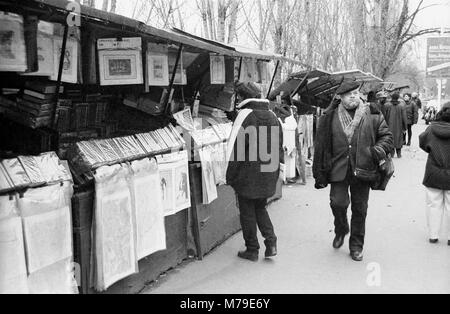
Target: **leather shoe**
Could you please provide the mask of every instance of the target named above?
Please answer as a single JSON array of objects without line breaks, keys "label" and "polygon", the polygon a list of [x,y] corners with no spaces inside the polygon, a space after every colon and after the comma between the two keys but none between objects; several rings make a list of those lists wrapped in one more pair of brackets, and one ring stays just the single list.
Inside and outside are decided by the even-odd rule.
[{"label": "leather shoe", "polygon": [[333,248],[335,249],[339,249],[344,245],[345,237],[347,235],[336,235],[336,236],[333,242]]},{"label": "leather shoe", "polygon": [[266,248],[265,254],[265,258],[268,258],[277,256],[277,247],[275,246],[270,246]]},{"label": "leather shoe", "polygon": [[439,239],[430,239],[430,241],[428,241],[432,244],[436,244],[439,243]]},{"label": "leather shoe", "polygon": [[254,262],[257,262],[259,257],[258,254],[259,256],[258,252],[246,250],[247,251],[241,251],[238,253],[238,257],[244,259]]},{"label": "leather shoe", "polygon": [[354,261],[359,262],[363,261],[364,257],[362,252],[356,251],[351,252],[351,257]]}]

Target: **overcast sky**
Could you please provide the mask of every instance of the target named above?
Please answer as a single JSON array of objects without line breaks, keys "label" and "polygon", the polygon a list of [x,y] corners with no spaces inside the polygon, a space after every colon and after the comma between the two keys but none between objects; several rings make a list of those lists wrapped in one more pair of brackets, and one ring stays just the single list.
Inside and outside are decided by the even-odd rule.
[{"label": "overcast sky", "polygon": [[[420,12],[415,23],[417,29],[421,29],[445,27],[450,28],[450,0],[424,0],[423,7],[428,7]],[[133,12],[134,6],[137,0],[117,0],[117,13],[130,17]],[[426,37],[422,37],[421,39],[417,40],[413,46],[413,53],[418,56],[418,62],[422,62],[423,66],[425,64],[426,52]],[[193,23],[186,23],[191,27],[186,31],[196,32],[199,36],[201,32],[201,24],[193,22],[197,20],[194,15],[190,15]],[[417,7],[421,0],[411,0],[411,5],[410,3],[411,10]],[[184,0],[187,2],[191,2],[194,9],[196,7],[195,0]],[[246,42],[240,42],[241,45],[247,45],[254,46],[252,42],[244,43]],[[97,0],[97,7],[101,5],[100,0]]]}]

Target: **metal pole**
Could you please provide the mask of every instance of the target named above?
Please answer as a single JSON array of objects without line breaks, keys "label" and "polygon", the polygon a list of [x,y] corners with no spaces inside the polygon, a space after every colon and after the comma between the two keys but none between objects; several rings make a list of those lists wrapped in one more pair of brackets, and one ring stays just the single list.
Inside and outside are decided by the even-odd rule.
[{"label": "metal pole", "polygon": [[242,69],[243,57],[240,57],[240,60],[238,74],[238,79],[236,80],[240,81],[241,73]]},{"label": "metal pole", "polygon": [[55,103],[55,109],[53,113],[52,124],[53,129],[56,130],[58,122],[59,114],[59,108],[58,103],[60,95],[60,90],[62,78],[64,62],[65,55],[67,44],[68,35],[69,29],[69,25],[66,24],[64,30],[64,34],[62,43],[62,47],[60,57],[59,64],[57,81],[56,86],[56,93],[54,97]]},{"label": "metal pole", "polygon": [[[181,57],[183,48],[183,44],[180,44],[180,46],[178,52],[177,57],[172,75],[170,82],[168,93],[165,100],[164,106],[166,114],[170,113],[168,112],[169,106],[168,106],[170,95],[171,94],[175,79],[177,70]],[[180,73],[181,77],[181,81],[184,73]]]},{"label": "metal pole", "polygon": [[309,78],[309,76],[312,71],[311,69],[302,80],[301,82],[290,96],[292,98],[298,93],[300,89],[303,85],[305,81]]},{"label": "metal pole", "polygon": [[271,83],[269,87],[268,92],[266,99],[269,99],[270,94],[273,86],[276,74],[277,74],[280,63],[280,60],[278,60],[275,68],[274,73],[272,77]]}]

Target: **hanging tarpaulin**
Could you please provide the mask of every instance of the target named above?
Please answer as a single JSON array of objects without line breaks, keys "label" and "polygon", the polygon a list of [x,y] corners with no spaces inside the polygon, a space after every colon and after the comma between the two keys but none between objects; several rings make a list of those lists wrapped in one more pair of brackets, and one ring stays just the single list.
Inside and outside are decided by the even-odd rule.
[{"label": "hanging tarpaulin", "polygon": [[169,72],[168,53],[168,49],[167,45],[163,45],[151,43],[148,43],[147,54],[148,80],[150,86],[169,86]]},{"label": "hanging tarpaulin", "polygon": [[136,161],[131,164],[132,174],[131,187],[131,191],[133,203],[136,212],[137,230],[137,255],[140,260],[158,251],[166,250],[166,241],[165,222],[158,166],[155,160],[144,159],[140,161]]},{"label": "hanging tarpaulin", "polygon": [[131,38],[123,38],[119,40],[114,38],[106,39],[99,39],[97,43],[99,57],[100,83],[102,86],[121,85],[136,85],[143,84],[142,48],[142,39],[139,37],[135,37]]},{"label": "hanging tarpaulin", "polygon": [[29,292],[35,294],[70,294],[77,293],[77,286],[71,266],[73,262],[72,228],[71,213],[71,198],[73,194],[72,182],[65,182],[61,185],[56,185],[28,190],[19,201],[19,209],[22,220],[24,236],[25,250],[27,258],[28,282]]},{"label": "hanging tarpaulin", "polygon": [[24,72],[28,69],[27,62],[26,49],[24,37],[24,28],[22,16],[19,16],[11,14],[6,14],[0,11],[0,71],[9,72]]},{"label": "hanging tarpaulin", "polygon": [[224,56],[214,54],[210,54],[210,66],[211,84],[214,85],[224,85],[226,82],[225,58]]},{"label": "hanging tarpaulin", "polygon": [[120,280],[138,272],[137,258],[136,253],[135,214],[132,206],[132,202],[129,184],[131,178],[130,169],[126,166],[117,165],[109,167],[103,167],[97,170],[95,176],[96,195],[95,210],[95,258],[96,262],[95,273],[95,287],[97,291],[105,291],[112,285]]},{"label": "hanging tarpaulin", "polygon": [[160,176],[160,185],[162,192],[164,215],[169,216],[174,215],[181,211],[190,207],[191,206],[190,193],[189,173],[188,166],[188,156],[186,151],[180,152],[157,157]]}]

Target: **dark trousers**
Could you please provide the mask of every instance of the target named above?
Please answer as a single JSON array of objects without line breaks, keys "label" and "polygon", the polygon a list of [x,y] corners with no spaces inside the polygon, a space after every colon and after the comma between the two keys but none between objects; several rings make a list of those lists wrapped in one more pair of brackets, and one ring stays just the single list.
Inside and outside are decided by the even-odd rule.
[{"label": "dark trousers", "polygon": [[274,232],[274,228],[268,213],[267,210],[267,199],[263,199],[251,200],[237,195],[239,204],[241,227],[242,225],[243,235],[247,249],[250,251],[259,251],[260,247],[258,240],[257,233],[258,227],[265,240],[265,246],[276,246],[277,238]]},{"label": "dark trousers", "polygon": [[412,127],[413,125],[408,124],[408,140],[407,144],[410,145],[412,140],[412,135],[413,135],[412,131]]},{"label": "dark trousers", "polygon": [[[361,181],[349,173],[343,182],[336,183],[332,183],[330,196],[331,202],[331,206],[335,220],[335,231],[336,235],[346,235],[351,231],[350,244],[350,251],[362,251],[364,247],[366,219],[367,215],[370,186],[368,183]],[[352,211],[351,230],[348,223],[347,212],[351,202]]]}]

